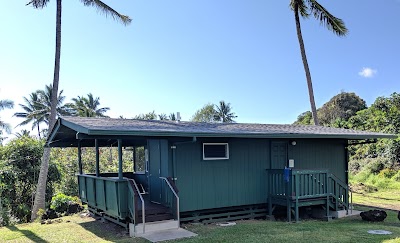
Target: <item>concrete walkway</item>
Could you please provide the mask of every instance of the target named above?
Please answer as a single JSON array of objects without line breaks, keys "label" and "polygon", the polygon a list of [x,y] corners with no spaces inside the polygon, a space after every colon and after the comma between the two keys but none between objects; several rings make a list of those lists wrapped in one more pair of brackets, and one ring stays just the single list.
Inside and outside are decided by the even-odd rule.
[{"label": "concrete walkway", "polygon": [[159,242],[163,241],[172,240],[197,236],[197,234],[181,228],[177,229],[173,229],[158,231],[150,232],[143,234],[139,236],[142,237],[152,242]]}]

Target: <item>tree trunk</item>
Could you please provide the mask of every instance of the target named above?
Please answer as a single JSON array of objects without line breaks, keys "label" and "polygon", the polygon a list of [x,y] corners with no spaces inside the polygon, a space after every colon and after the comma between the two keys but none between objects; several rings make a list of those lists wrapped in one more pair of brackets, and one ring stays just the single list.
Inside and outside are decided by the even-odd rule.
[{"label": "tree trunk", "polygon": [[297,33],[303,64],[306,75],[308,89],[309,93],[309,97],[311,106],[312,115],[314,122],[315,125],[319,125],[314,97],[312,82],[311,76],[307,59],[305,50],[304,43],[301,31],[301,27],[300,23],[299,14],[298,3],[295,3],[294,9],[296,26]]},{"label": "tree trunk", "polygon": [[37,126],[39,139],[41,139],[40,130],[39,122],[37,121],[38,122]]},{"label": "tree trunk", "polygon": [[[51,99],[51,110],[49,120],[49,127],[48,133],[49,135],[56,121],[57,104],[58,98],[58,92],[59,78],[60,66],[61,44],[61,22],[62,4],[62,0],[57,0],[56,27],[56,37],[55,60],[54,73],[52,94]],[[32,221],[36,219],[39,209],[45,209],[45,196],[47,179],[48,171],[50,156],[50,148],[46,147],[44,150],[39,176],[36,192],[34,203],[31,216]]]}]

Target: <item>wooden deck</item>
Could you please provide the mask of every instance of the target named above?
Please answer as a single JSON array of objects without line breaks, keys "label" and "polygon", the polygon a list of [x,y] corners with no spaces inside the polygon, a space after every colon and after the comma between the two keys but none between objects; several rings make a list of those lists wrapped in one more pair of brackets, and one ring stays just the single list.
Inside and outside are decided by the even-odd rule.
[{"label": "wooden deck", "polygon": [[296,222],[299,221],[299,207],[317,205],[321,205],[325,207],[326,211],[326,215],[328,218],[330,209],[337,210],[342,209],[349,210],[349,190],[347,185],[327,170],[307,170],[276,169],[272,170],[267,170],[268,178],[268,208],[269,214],[271,217],[275,206],[279,205],[287,207],[287,220],[291,222],[292,210],[293,208]]}]

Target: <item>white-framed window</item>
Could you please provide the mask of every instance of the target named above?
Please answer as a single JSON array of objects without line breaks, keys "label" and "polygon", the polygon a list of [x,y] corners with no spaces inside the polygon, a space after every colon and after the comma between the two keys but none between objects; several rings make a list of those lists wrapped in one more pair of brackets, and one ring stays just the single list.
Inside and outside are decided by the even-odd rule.
[{"label": "white-framed window", "polygon": [[229,147],[228,143],[203,143],[203,160],[224,160],[229,159]]}]

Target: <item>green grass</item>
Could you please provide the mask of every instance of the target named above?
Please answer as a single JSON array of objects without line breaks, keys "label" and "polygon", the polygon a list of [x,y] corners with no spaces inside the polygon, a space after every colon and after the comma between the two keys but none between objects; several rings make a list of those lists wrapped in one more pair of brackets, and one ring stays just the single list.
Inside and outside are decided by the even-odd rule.
[{"label": "green grass", "polygon": [[353,192],[353,202],[359,204],[384,208],[398,210],[400,211],[400,181],[398,181],[398,175],[400,171],[391,178],[388,178],[383,175],[383,173],[378,174],[374,174],[367,172],[369,171],[364,170],[355,175],[350,175],[350,183],[352,187]]},{"label": "green grass", "polygon": [[[314,242],[383,242],[387,243],[400,242],[400,223],[395,212],[387,211],[389,217],[383,222],[375,223],[365,222],[358,216],[326,222],[317,220],[309,220],[296,223],[277,222],[261,220],[249,220],[237,221],[237,226],[225,227],[217,226],[213,224],[209,225],[199,225],[187,224],[182,226],[198,234],[198,236],[190,239],[182,239],[175,242]],[[111,223],[102,223],[91,218],[81,218],[77,215],[63,218],[63,222],[46,225],[42,225],[38,223],[23,224],[11,227],[6,227],[0,228],[0,242],[139,242],[147,242],[140,238],[133,239],[129,237],[124,229]],[[367,233],[368,230],[388,230],[394,233],[391,235],[372,235]]]}]

